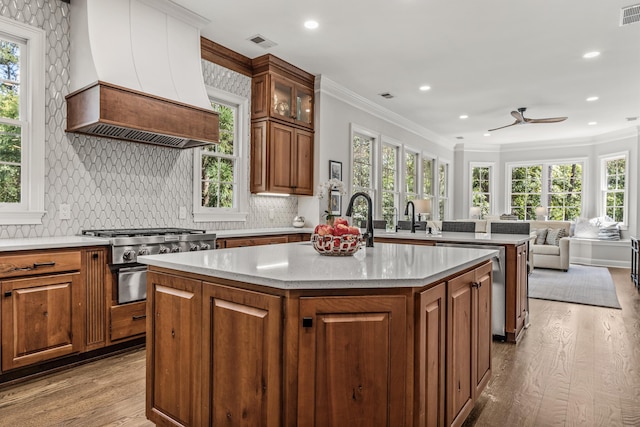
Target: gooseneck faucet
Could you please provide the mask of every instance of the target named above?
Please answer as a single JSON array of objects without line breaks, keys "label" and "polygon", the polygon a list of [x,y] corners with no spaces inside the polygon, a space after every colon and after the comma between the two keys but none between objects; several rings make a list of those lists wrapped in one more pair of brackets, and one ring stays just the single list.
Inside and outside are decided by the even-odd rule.
[{"label": "gooseneck faucet", "polygon": [[405,209],[404,215],[409,215],[409,206],[411,206],[411,233],[415,233],[416,228],[415,217],[415,206],[413,202],[412,201],[408,201],[408,202]]},{"label": "gooseneck faucet", "polygon": [[354,201],[359,197],[364,197],[367,203],[367,228],[365,236],[366,238],[366,247],[374,247],[373,217],[372,208],[372,202],[371,197],[366,193],[362,192],[358,192],[353,194],[349,202],[345,215],[351,218]]}]

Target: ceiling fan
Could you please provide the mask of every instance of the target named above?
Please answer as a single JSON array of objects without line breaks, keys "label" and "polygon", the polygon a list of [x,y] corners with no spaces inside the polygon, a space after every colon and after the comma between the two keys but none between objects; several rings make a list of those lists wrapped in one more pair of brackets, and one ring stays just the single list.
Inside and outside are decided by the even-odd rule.
[{"label": "ceiling fan", "polygon": [[523,114],[527,109],[524,107],[520,107],[516,111],[512,111],[511,114],[516,120],[515,122],[509,125],[504,126],[488,130],[491,131],[489,132],[512,126],[530,123],[555,123],[564,121],[568,118],[566,117],[547,118],[535,119],[525,118]]}]

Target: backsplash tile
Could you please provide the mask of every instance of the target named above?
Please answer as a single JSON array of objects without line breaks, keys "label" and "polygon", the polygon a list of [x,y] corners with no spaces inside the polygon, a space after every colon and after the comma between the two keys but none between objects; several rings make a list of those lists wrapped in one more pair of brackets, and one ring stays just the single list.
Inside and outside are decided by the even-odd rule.
[{"label": "backsplash tile", "polygon": [[[169,148],[66,133],[66,107],[64,96],[69,93],[70,32],[69,5],[58,0],[38,0],[34,1],[0,0],[0,15],[45,29],[47,39],[46,65],[45,194],[45,214],[42,225],[18,226],[0,226],[0,238],[44,237],[78,234],[82,229],[138,227],[181,227],[213,230],[222,229],[287,227],[297,213],[297,197],[273,197],[249,195],[249,214],[246,222],[221,222],[195,223],[192,218],[192,190],[193,150],[178,150]],[[203,76],[206,84],[250,99],[251,78],[203,60]],[[71,220],[59,219],[58,206],[64,202],[71,206]],[[177,219],[180,206],[186,206],[188,214],[185,220]],[[250,122],[247,116],[246,142],[249,142]]]}]

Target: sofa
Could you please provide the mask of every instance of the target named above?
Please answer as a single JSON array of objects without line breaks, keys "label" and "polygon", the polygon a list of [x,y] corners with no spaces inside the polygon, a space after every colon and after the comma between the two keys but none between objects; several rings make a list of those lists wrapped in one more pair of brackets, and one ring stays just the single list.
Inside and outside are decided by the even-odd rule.
[{"label": "sofa", "polygon": [[[570,240],[571,222],[567,221],[541,221],[529,220],[531,236],[529,250],[529,258],[530,272],[534,268],[541,268],[556,269],[566,271],[569,269],[570,256]],[[491,228],[490,224],[493,222],[504,222],[508,220],[489,219],[489,220],[468,219],[466,220],[458,220],[467,222],[472,221],[476,224],[475,233],[487,233]],[[442,221],[430,221],[429,226],[441,229]]]}]

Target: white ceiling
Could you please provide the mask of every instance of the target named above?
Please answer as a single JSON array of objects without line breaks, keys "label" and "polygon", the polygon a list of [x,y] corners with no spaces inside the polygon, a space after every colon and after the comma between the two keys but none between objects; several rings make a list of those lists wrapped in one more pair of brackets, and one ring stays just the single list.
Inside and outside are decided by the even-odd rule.
[{"label": "white ceiling", "polygon": [[[620,28],[620,9],[640,2],[636,0],[487,0],[483,1],[369,0],[235,0],[231,1],[173,0],[178,4],[209,19],[211,23],[201,31],[203,36],[250,58],[270,53],[316,75],[321,75],[439,135],[454,144],[464,142],[466,146],[519,142],[588,138],[640,125],[640,119],[630,122],[625,118],[640,116],[640,22]],[[528,124],[495,131],[488,137],[483,136],[488,129],[514,123],[510,111],[527,106],[526,118],[569,116],[565,122],[552,124]],[[258,33],[278,45],[266,50],[246,40]],[[319,29],[307,30],[302,24],[307,18],[319,21]],[[602,52],[598,58],[586,60],[581,55],[594,50]],[[388,100],[378,95],[386,91],[396,97]],[[417,90],[423,84],[433,88],[425,93]],[[599,101],[586,102],[588,96],[599,96]],[[460,114],[467,114],[469,119],[459,119]]]}]

